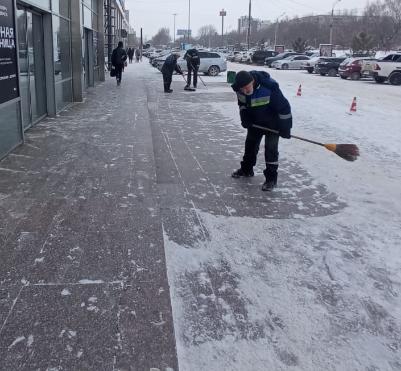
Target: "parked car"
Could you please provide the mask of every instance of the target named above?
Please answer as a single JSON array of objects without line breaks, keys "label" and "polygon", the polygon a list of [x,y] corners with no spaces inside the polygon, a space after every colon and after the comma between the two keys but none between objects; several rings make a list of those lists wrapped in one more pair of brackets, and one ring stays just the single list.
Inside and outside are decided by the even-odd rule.
[{"label": "parked car", "polygon": [[241,52],[237,54],[236,54],[233,61],[238,63],[242,61],[242,57],[243,59],[244,55],[246,52]]},{"label": "parked car", "polygon": [[363,61],[366,60],[372,60],[372,58],[346,58],[340,65],[338,69],[338,72],[341,78],[344,79],[350,78],[353,80],[359,80],[362,76],[362,69]]},{"label": "parked car", "polygon": [[271,50],[257,50],[259,51],[255,51],[252,56],[252,63],[260,65],[263,65],[265,61],[265,59],[270,57],[274,57],[279,54],[275,51]]},{"label": "parked car", "polygon": [[239,51],[235,51],[231,52],[228,54],[226,59],[229,61],[233,62],[236,56],[240,53],[242,52]]},{"label": "parked car", "polygon": [[252,62],[252,58],[253,52],[247,51],[249,52],[244,52],[240,61],[240,63],[246,63],[250,64]]},{"label": "parked car", "polygon": [[361,71],[361,75],[364,77],[373,77],[373,69],[374,65],[377,61],[378,60],[373,58],[371,59],[366,59],[362,61]]},{"label": "parked car", "polygon": [[295,55],[293,56],[287,57],[287,58],[276,61],[272,63],[272,67],[279,69],[287,70],[288,69],[300,69],[301,67],[302,62],[311,59],[305,55]]},{"label": "parked car", "polygon": [[376,62],[374,66],[373,75],[374,78],[377,83],[382,83],[388,80],[390,84],[395,85],[401,85],[401,54],[395,54],[392,58],[386,59],[385,58],[381,60]]},{"label": "parked car", "polygon": [[320,74],[322,76],[329,75],[327,76],[333,77],[337,76],[338,72],[339,65],[347,58],[343,57],[339,58],[333,57],[324,57],[319,60],[315,66],[315,72]]},{"label": "parked car", "polygon": [[271,67],[271,64],[275,61],[280,60],[286,58],[290,56],[297,55],[303,55],[302,53],[292,52],[285,52],[279,54],[274,57],[269,57],[265,59],[265,65]]},{"label": "parked car", "polygon": [[[199,56],[200,60],[199,72],[206,74],[210,76],[217,76],[221,72],[227,71],[227,63],[225,57],[218,53],[205,51],[198,51]],[[183,58],[185,52],[182,52],[180,57],[177,61],[177,63],[183,71],[187,71],[187,62]],[[168,55],[164,56],[164,57],[157,60],[157,65],[156,67],[160,70],[164,62]]]},{"label": "parked car", "polygon": [[310,74],[314,72],[314,69],[316,64],[319,60],[322,57],[318,56],[316,57],[310,57],[310,59],[302,62],[301,65],[301,69],[307,70],[306,71]]}]

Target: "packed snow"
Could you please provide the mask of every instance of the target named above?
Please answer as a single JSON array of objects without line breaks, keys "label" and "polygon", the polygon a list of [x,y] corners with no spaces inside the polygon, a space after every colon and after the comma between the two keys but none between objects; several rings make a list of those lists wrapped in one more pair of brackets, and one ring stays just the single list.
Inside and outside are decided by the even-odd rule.
[{"label": "packed snow", "polygon": [[[266,69],[278,82],[292,106],[294,121],[293,134],[328,143],[353,143],[359,145],[361,157],[351,164],[323,148],[292,139],[279,141],[282,163],[277,191],[265,194],[267,213],[271,204],[285,208],[289,199],[310,185],[295,180],[306,177],[336,196],[333,200],[318,200],[328,211],[321,214],[307,211],[309,199],[299,198],[291,211],[273,217],[239,216],[235,212],[236,204],[222,200],[228,211],[219,215],[200,206],[201,200],[193,198],[193,209],[204,231],[202,238],[195,227],[187,243],[177,241],[177,237],[165,229],[164,234],[180,371],[200,370],[216,371],[315,370],[401,370],[401,269],[400,241],[401,237],[401,90],[399,86],[379,85],[372,81],[344,81],[339,78],[323,77],[300,71],[278,71]],[[240,127],[236,99],[225,79],[225,73],[216,78],[202,76],[208,88],[200,86],[196,94],[202,97],[204,103],[196,103],[197,110],[204,105],[210,112],[226,117],[229,125],[239,125],[232,137],[219,140],[233,140],[237,151],[227,150],[225,156],[232,159],[232,166],[224,175],[228,187],[234,181],[228,175],[239,165],[245,133]],[[266,68],[228,63],[229,70]],[[263,144],[257,166],[258,179],[262,182]],[[357,97],[357,113],[350,115],[349,111],[353,97]],[[217,96],[230,94],[233,100],[213,101]],[[302,84],[302,97],[296,97],[297,88]],[[222,191],[218,184],[211,187]],[[209,169],[202,163],[207,175]]]}]

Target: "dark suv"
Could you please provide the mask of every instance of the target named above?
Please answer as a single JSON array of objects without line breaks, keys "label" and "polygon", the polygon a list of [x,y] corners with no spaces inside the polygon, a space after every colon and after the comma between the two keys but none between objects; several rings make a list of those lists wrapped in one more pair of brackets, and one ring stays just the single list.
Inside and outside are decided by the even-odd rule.
[{"label": "dark suv", "polygon": [[265,63],[265,59],[267,58],[274,57],[279,54],[278,53],[278,52],[271,50],[257,50],[259,51],[255,51],[252,56],[252,63],[259,64],[257,65],[262,65]]},{"label": "dark suv", "polygon": [[303,55],[303,54],[295,52],[283,52],[285,53],[281,53],[273,57],[269,57],[265,59],[265,65],[271,67],[271,63],[272,63],[277,60],[280,60],[286,58],[290,56],[297,55]]},{"label": "dark suv", "polygon": [[320,59],[319,59],[318,63],[315,66],[315,72],[321,75],[322,76],[329,75],[327,76],[333,77],[337,76],[339,67],[342,62],[346,59],[345,57],[341,58],[333,57],[325,57]]}]

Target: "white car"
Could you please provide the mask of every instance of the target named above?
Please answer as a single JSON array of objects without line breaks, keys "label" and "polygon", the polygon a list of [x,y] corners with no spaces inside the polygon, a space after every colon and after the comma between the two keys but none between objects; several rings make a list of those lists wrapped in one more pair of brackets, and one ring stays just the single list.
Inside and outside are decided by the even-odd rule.
[{"label": "white car", "polygon": [[252,58],[253,52],[244,52],[242,55],[242,57],[240,61],[242,63],[250,63],[252,62]]},{"label": "white car", "polygon": [[291,56],[281,60],[276,61],[272,63],[272,67],[279,69],[287,70],[288,69],[301,69],[301,64],[306,61],[310,60],[310,58],[305,55],[294,55],[296,56]]},{"label": "white car", "polygon": [[303,61],[301,64],[301,69],[305,70],[310,74],[314,72],[314,68],[316,64],[321,57],[319,56],[315,57],[310,57],[310,59],[308,60]]}]

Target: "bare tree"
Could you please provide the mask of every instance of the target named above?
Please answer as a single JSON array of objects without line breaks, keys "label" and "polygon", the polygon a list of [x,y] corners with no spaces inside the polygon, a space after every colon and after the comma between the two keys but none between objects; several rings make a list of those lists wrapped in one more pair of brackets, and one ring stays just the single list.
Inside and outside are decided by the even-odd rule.
[{"label": "bare tree", "polygon": [[400,41],[401,27],[401,0],[385,0],[383,1],[379,0],[374,3],[368,4],[364,13],[366,20],[367,27],[369,28],[370,33],[374,35],[379,47],[388,49],[396,45],[396,43]]},{"label": "bare tree", "polygon": [[207,25],[201,27],[198,32],[198,43],[204,46],[213,47],[217,45],[218,43],[218,34],[216,28],[212,25]]},{"label": "bare tree", "polygon": [[160,28],[158,32],[154,36],[152,39],[152,44],[155,45],[159,46],[166,45],[171,41],[170,32],[168,28]]}]

